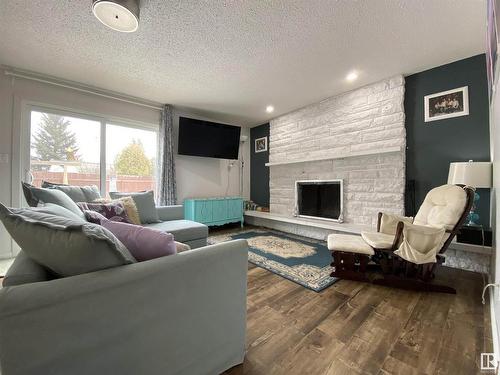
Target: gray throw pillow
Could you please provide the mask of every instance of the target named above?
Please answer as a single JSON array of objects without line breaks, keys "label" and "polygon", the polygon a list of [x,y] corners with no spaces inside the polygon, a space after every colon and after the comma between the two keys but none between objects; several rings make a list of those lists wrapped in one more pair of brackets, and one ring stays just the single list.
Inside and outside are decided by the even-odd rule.
[{"label": "gray throw pillow", "polygon": [[65,218],[80,222],[87,222],[82,217],[67,209],[63,207],[56,204],[51,203],[47,203],[42,206],[35,207],[31,208],[32,211],[36,211],[57,216],[65,217]]},{"label": "gray throw pillow", "polygon": [[46,188],[55,189],[59,190],[65,193],[75,202],[93,202],[93,201],[101,198],[99,190],[96,185],[82,186],[75,186],[62,184],[58,184],[45,181],[42,182],[42,188]]},{"label": "gray throw pillow", "polygon": [[61,206],[77,215],[84,220],[85,220],[83,213],[72,199],[68,195],[61,191],[56,189],[38,188],[34,186],[30,186],[29,188],[32,195],[34,197],[40,202],[45,203],[50,203],[55,204]]},{"label": "gray throw pillow", "polygon": [[25,182],[21,182],[22,190],[27,203],[30,207],[34,207],[38,206],[39,202],[39,200],[34,196],[32,190],[30,189],[34,186]]},{"label": "gray throw pillow", "polygon": [[4,287],[13,286],[31,283],[46,281],[54,279],[54,275],[50,271],[27,256],[24,251],[20,251],[10,268],[8,270],[3,280],[2,285]]},{"label": "gray throw pillow", "polygon": [[123,265],[136,262],[134,258],[122,243],[109,231],[98,225],[74,220],[31,209],[8,209],[0,203],[0,219],[11,236],[27,255],[36,262],[47,268],[57,275],[64,276],[71,276]]},{"label": "gray throw pillow", "polygon": [[110,192],[109,194],[112,199],[118,199],[124,197],[132,197],[137,208],[139,214],[140,220],[142,224],[151,223],[155,223],[160,222],[157,210],[155,204],[153,191],[147,191],[145,192],[124,193],[120,192]]}]

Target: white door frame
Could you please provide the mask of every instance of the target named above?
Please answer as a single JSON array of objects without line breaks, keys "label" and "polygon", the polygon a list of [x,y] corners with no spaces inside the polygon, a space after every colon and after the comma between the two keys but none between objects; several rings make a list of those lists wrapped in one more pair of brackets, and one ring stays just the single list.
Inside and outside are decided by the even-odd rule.
[{"label": "white door frame", "polygon": [[14,103],[15,114],[19,114],[19,118],[14,118],[14,124],[21,124],[20,128],[14,125],[13,134],[12,187],[12,206],[19,207],[26,205],[20,184],[20,181],[29,181],[30,165],[31,129],[31,111],[45,112],[64,116],[75,117],[87,120],[95,121],[100,123],[100,187],[101,194],[105,194],[106,186],[106,124],[116,125],[145,130],[154,131],[158,134],[159,125],[129,120],[117,117],[109,116],[43,103],[15,98]]}]

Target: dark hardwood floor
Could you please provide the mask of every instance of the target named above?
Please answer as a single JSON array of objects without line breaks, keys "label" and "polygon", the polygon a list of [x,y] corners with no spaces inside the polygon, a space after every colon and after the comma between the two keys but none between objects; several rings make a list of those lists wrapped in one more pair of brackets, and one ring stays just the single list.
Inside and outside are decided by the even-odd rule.
[{"label": "dark hardwood floor", "polygon": [[456,287],[457,295],[423,293],[394,289],[357,282],[342,280],[321,292],[317,293],[260,268],[250,265],[248,275],[247,355],[244,364],[225,371],[226,375],[253,374],[406,374],[479,374],[479,353],[492,351],[489,315],[489,306],[480,304],[483,280],[480,274],[442,267],[439,271],[440,280]]}]

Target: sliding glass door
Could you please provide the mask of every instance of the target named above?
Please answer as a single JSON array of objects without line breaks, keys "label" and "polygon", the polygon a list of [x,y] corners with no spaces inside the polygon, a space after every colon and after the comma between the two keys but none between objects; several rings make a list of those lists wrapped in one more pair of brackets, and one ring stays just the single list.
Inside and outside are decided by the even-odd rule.
[{"label": "sliding glass door", "polygon": [[120,191],[127,192],[147,190],[154,190],[156,186],[157,128],[153,126],[132,124],[110,120],[96,116],[88,116],[36,107],[29,111],[29,166],[24,170],[28,171],[26,178],[35,186],[40,186],[45,181],[56,183],[82,186],[87,185],[97,185],[104,197],[111,191]]},{"label": "sliding glass door", "polygon": [[30,171],[33,185],[40,187],[43,181],[81,186],[88,185],[96,185],[100,187],[100,144],[101,122],[75,117],[37,111],[31,111],[30,146]]},{"label": "sliding glass door", "polygon": [[155,190],[156,185],[155,181],[157,152],[157,133],[150,130],[141,129],[112,124],[106,124],[106,159],[107,163],[106,176],[106,191],[111,191],[130,192],[148,190]]}]

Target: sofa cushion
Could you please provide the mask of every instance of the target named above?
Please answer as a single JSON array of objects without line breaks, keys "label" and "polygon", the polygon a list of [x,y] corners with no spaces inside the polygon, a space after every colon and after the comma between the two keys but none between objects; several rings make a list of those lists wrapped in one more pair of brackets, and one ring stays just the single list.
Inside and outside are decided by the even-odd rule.
[{"label": "sofa cushion", "polygon": [[76,186],[64,184],[59,184],[46,181],[43,181],[41,187],[44,188],[50,188],[59,190],[65,193],[75,202],[91,202],[102,197],[101,196],[98,188],[96,185],[82,186]]},{"label": "sofa cushion", "polygon": [[169,233],[155,229],[131,224],[103,219],[100,224],[115,235],[127,248],[138,261],[144,261],[175,254],[176,252],[176,246],[173,235]]},{"label": "sofa cushion", "polygon": [[176,241],[183,242],[204,238],[208,237],[208,228],[206,225],[196,222],[188,220],[172,220],[163,222],[147,224],[143,225],[146,227],[152,228],[166,232],[174,235]]},{"label": "sofa cushion", "polygon": [[153,223],[158,223],[159,219],[154,200],[154,196],[153,191],[148,191],[144,192],[131,193],[113,192],[108,193],[112,199],[118,199],[124,197],[132,197],[136,205],[137,209],[139,213],[140,220],[142,224]]},{"label": "sofa cushion", "polygon": [[59,190],[50,188],[38,188],[34,186],[25,184],[24,183],[23,187],[26,185],[30,192],[32,197],[40,203],[50,203],[58,205],[63,207],[69,210],[77,215],[84,220],[84,215],[73,200],[65,193]]},{"label": "sofa cushion", "polygon": [[120,241],[114,235],[104,228],[98,225],[54,215],[32,209],[8,209],[0,203],[0,219],[9,233],[16,242],[30,258],[49,269],[56,274],[62,276],[70,276],[123,265],[135,262],[134,258]]},{"label": "sofa cushion", "polygon": [[31,259],[25,252],[21,250],[8,270],[2,282],[2,286],[6,287],[50,280],[54,278],[54,276],[48,269]]},{"label": "sofa cushion", "polygon": [[192,249],[196,249],[198,248],[207,246],[207,237],[199,239],[196,239],[184,242],[183,243],[187,245]]}]

